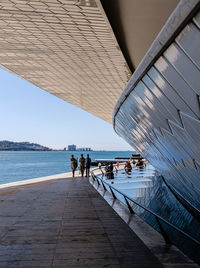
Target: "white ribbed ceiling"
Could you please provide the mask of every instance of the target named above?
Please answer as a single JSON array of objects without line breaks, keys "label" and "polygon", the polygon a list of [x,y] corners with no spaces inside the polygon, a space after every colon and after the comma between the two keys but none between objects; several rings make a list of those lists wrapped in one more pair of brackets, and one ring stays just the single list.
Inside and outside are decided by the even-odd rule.
[{"label": "white ribbed ceiling", "polygon": [[109,122],[112,122],[112,111],[131,74],[124,58],[120,50],[99,1],[90,0],[8,0],[0,0],[0,64],[26,80],[70,103],[75,105]]}]

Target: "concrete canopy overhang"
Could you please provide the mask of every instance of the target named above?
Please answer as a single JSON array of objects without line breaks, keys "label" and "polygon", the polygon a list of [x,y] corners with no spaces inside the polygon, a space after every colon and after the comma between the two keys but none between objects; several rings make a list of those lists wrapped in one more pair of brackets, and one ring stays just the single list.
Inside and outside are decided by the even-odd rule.
[{"label": "concrete canopy overhang", "polygon": [[176,7],[180,0],[108,0],[101,0],[101,2],[107,15],[118,42],[123,53],[132,72],[136,69],[151,45],[170,15]]},{"label": "concrete canopy overhang", "polygon": [[[107,18],[108,10],[104,10],[99,0],[0,0],[0,61],[1,67],[6,69],[41,88],[74,105],[75,105],[104,120],[111,123],[113,109],[116,103],[132,74],[125,58],[127,52],[119,47],[118,42],[121,42],[118,35],[114,35],[112,28]],[[132,45],[137,56],[137,48],[140,44],[139,39]],[[142,49],[139,58],[132,62],[135,67],[146,49]],[[165,18],[169,16],[172,8],[170,3],[170,7],[165,13]],[[162,22],[161,25],[157,25],[155,36],[162,27]],[[161,0],[165,4],[178,1]],[[127,28],[127,35],[131,34],[130,28]],[[131,7],[139,1],[133,0]],[[151,0],[147,2],[157,3],[159,1]],[[146,39],[150,38],[147,34]],[[123,24],[126,29],[126,23]],[[114,1],[106,1],[111,3]],[[124,2],[130,2],[126,0]]]}]

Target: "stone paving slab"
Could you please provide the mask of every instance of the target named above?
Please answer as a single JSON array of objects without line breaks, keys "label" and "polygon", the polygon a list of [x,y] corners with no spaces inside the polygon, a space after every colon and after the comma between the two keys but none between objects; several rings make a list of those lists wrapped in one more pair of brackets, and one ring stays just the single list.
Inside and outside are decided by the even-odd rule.
[{"label": "stone paving slab", "polygon": [[163,266],[138,237],[90,184],[87,179],[76,178],[76,179],[56,180],[11,188],[6,193],[6,189],[0,190],[0,268],[19,267],[61,267],[145,267],[161,267]]}]

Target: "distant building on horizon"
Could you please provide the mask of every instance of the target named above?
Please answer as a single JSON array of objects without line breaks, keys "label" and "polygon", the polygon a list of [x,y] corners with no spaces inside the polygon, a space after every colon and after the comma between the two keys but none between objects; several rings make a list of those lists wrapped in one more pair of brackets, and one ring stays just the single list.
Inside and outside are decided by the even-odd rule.
[{"label": "distant building on horizon", "polygon": [[68,151],[76,151],[76,145],[72,144],[73,145],[68,145]]},{"label": "distant building on horizon", "polygon": [[92,151],[92,149],[88,147],[84,147],[80,148],[77,148],[77,151]]},{"label": "distant building on horizon", "polygon": [[73,145],[68,145],[68,151],[91,151],[93,150],[89,147],[83,147],[77,148],[76,145],[72,144]]}]

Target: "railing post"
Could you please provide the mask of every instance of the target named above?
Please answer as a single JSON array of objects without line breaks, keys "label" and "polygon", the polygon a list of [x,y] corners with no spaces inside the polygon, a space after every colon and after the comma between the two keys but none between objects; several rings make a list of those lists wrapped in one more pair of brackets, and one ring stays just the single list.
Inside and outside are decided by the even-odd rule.
[{"label": "railing post", "polygon": [[100,181],[102,182],[102,185],[105,191],[107,191],[107,190],[103,182],[104,181]]},{"label": "railing post", "polygon": [[129,203],[126,197],[124,195],[124,198],[128,207],[129,210],[131,214],[135,214],[135,213]]},{"label": "railing post", "polygon": [[100,184],[98,178],[96,176],[96,179],[99,186]]},{"label": "railing post", "polygon": [[117,199],[116,196],[113,191],[110,185],[109,187],[111,192],[114,199]]},{"label": "railing post", "polygon": [[92,176],[93,181],[95,181],[95,177],[93,173]]},{"label": "railing post", "polygon": [[167,244],[171,244],[171,242],[167,234],[162,226],[158,217],[155,217],[158,225],[160,229],[162,235],[166,243]]}]

